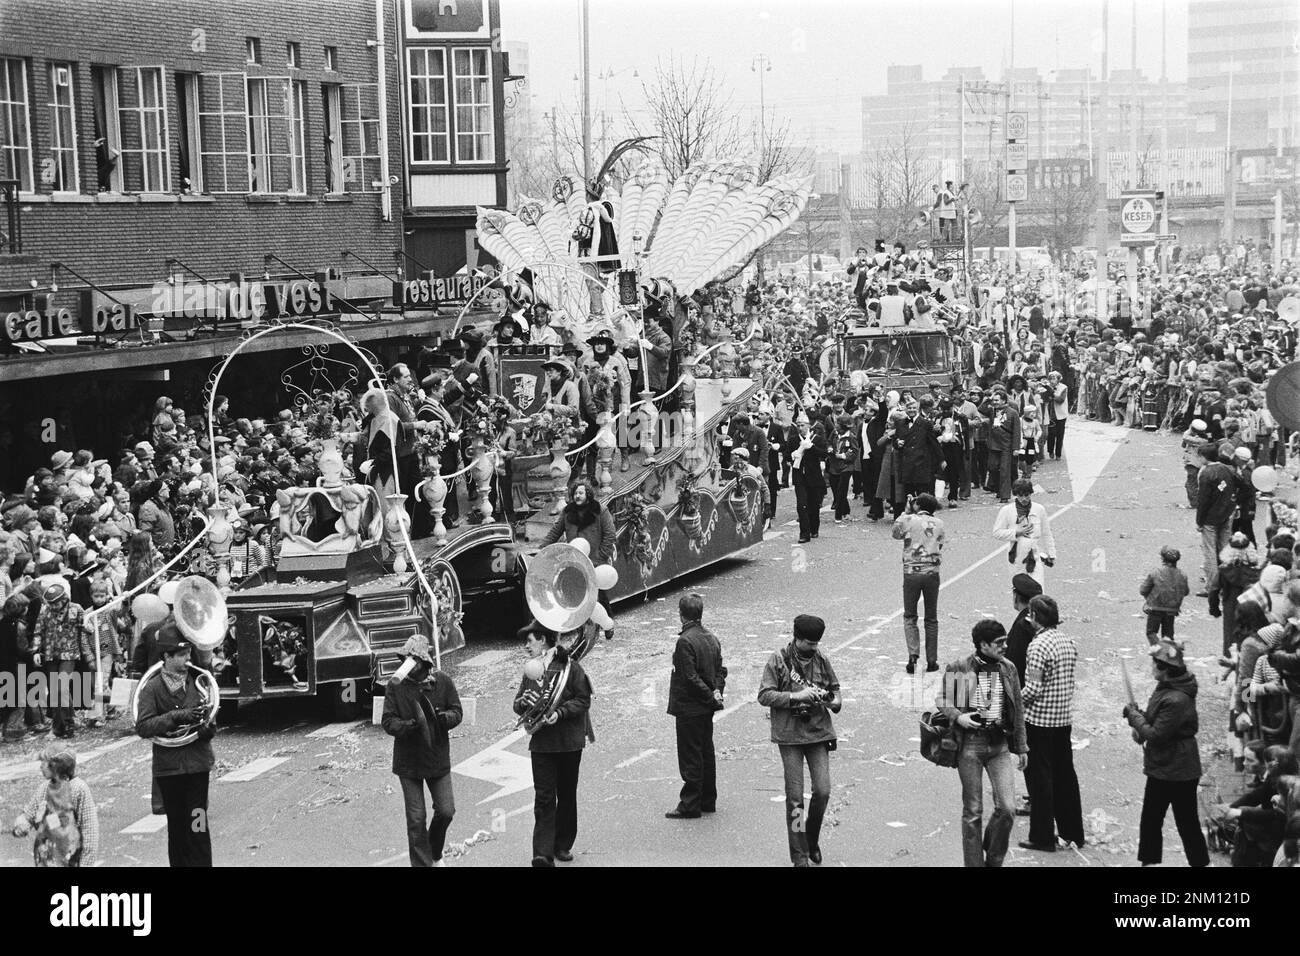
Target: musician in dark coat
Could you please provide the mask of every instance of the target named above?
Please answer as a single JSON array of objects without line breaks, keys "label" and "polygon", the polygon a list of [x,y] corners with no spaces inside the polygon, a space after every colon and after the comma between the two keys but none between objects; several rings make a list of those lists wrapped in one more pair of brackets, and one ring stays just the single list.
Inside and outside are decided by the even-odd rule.
[{"label": "musician in dark coat", "polygon": [[922,398],[923,405],[909,395],[904,407],[909,419],[897,427],[894,439],[896,454],[896,465],[905,493],[911,495],[930,494],[934,492],[936,471],[943,461],[943,452],[938,442],[933,422],[925,413],[933,408],[933,400],[927,395]]},{"label": "musician in dark coat", "polygon": [[688,594],[679,600],[679,614],[682,627],[674,650],[667,713],[675,717],[679,771],[684,782],[677,807],[664,815],[670,819],[698,818],[703,813],[715,813],[717,801],[716,766],[713,742],[713,713],[722,709],[727,669],[723,664],[720,642],[702,623],[703,599],[699,594]]},{"label": "musician in dark coat", "polygon": [[572,862],[572,848],[577,836],[577,789],[582,752],[588,739],[594,741],[589,714],[593,687],[581,666],[563,647],[557,647],[557,634],[534,622],[520,631],[530,658],[541,661],[542,675],[540,681],[524,674],[513,705],[515,713],[524,718],[524,728],[530,732],[529,746],[535,795],[532,866],[553,867],[555,861]]},{"label": "musician in dark coat", "polygon": [[[406,677],[391,677],[385,690],[382,723],[384,731],[394,738],[392,770],[399,777],[404,800],[410,862],[413,867],[441,866],[446,835],[455,812],[450,760],[449,731],[459,725],[463,717],[463,710],[455,685],[449,676],[436,669],[428,640],[421,635],[413,635],[403,646],[401,655],[414,665]],[[423,791],[427,785],[434,810],[432,823],[428,825]]]}]

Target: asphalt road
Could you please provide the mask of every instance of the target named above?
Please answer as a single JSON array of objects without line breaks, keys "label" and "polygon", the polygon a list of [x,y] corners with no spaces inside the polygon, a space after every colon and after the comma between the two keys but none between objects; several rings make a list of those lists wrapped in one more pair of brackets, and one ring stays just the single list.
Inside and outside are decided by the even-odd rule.
[{"label": "asphalt road", "polygon": [[[576,865],[786,865],[782,776],[764,710],[754,700],[766,656],[786,643],[796,613],[819,613],[828,623],[824,645],[841,677],[846,705],[834,721],[841,740],[831,762],[833,792],[822,842],[826,865],[960,866],[960,787],[955,772],[930,765],[917,753],[917,717],[934,702],[937,674],[907,677],[902,633],[900,544],[856,507],[853,520],[837,526],[825,515],[820,539],[797,547],[792,492],[781,492],[775,529],[751,552],[617,611],[615,637],[584,660],[596,692],[592,713],[597,739],[583,754]],[[1080,651],[1073,738],[1090,846],[1046,855],[1014,848],[1027,835],[1027,819],[1018,818],[1007,866],[1133,866],[1142,789],[1141,756],[1119,715],[1124,699],[1119,660],[1128,657],[1138,697],[1149,694],[1140,581],[1166,542],[1179,546],[1194,591],[1199,580],[1199,539],[1183,496],[1178,438],[1072,420],[1067,433],[1065,462],[1046,464],[1035,478],[1052,521],[1060,556],[1047,584]],[[390,769],[391,740],[367,721],[329,725],[304,701],[244,708],[237,723],[218,734],[210,813],[216,865],[407,865],[402,798]],[[526,743],[509,708],[525,655],[512,634],[473,642],[447,665],[467,705],[467,721],[452,734],[457,812],[449,837],[448,865],[509,866],[530,863],[532,793]],[[720,797],[718,814],[693,821],[665,821],[679,790],[672,720],[665,712],[678,595],[688,588],[705,596],[705,622],[721,639],[729,672],[727,704],[715,727]],[[162,817],[150,817],[150,748],[119,723],[78,734],[81,770],[100,806],[102,865],[166,865],[166,835]],[[990,532],[998,504],[979,492],[968,505],[940,513],[947,527],[940,606],[940,660],[968,654],[970,625],[983,614],[1011,623],[1008,561]],[[1189,598],[1177,626],[1200,682],[1201,747],[1207,768],[1203,804],[1239,786],[1220,750],[1226,729],[1225,686],[1218,682],[1219,621],[1208,617],[1203,599]],[[0,748],[0,810],[7,825],[40,781],[34,759],[40,740]],[[0,841],[0,867],[30,864],[28,841]],[[1166,825],[1166,865],[1185,865],[1171,818]]]}]

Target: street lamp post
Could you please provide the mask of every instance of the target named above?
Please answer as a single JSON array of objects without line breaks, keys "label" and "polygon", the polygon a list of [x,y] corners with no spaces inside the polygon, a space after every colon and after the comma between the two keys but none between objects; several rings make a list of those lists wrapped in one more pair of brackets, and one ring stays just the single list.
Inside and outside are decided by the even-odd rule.
[{"label": "street lamp post", "polygon": [[771,71],[771,60],[765,53],[758,53],[751,62],[751,71],[758,74],[760,86],[760,150],[765,138],[765,96],[764,73]]},{"label": "street lamp post", "polygon": [[1224,239],[1229,245],[1233,241],[1235,229],[1236,173],[1233,157],[1232,132],[1234,88],[1234,75],[1242,66],[1232,57],[1227,64],[1222,67],[1222,71],[1228,73],[1228,88],[1226,126],[1225,159],[1226,177],[1225,188]]}]

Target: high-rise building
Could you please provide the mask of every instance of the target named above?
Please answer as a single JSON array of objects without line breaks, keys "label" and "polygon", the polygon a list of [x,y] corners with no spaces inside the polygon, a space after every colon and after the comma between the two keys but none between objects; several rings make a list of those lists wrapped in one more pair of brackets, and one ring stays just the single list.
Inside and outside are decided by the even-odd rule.
[{"label": "high-rise building", "polygon": [[1277,145],[1277,130],[1283,130],[1285,146],[1297,144],[1297,101],[1300,97],[1300,54],[1297,50],[1300,34],[1300,4],[1293,0],[1251,0],[1245,4],[1223,0],[1191,0],[1188,19],[1188,76],[1191,110],[1196,120],[1197,145],[1222,146],[1229,142],[1228,116],[1231,112],[1231,146],[1235,149],[1260,148]]}]

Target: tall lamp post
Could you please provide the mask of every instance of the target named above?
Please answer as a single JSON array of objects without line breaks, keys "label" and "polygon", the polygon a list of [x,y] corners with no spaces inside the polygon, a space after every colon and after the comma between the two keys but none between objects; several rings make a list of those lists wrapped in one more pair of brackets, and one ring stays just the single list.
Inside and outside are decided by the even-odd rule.
[{"label": "tall lamp post", "polygon": [[[766,147],[765,120],[765,91],[764,74],[771,71],[771,60],[765,53],[759,53],[751,60],[751,71],[758,74],[760,89],[760,138],[757,152],[761,178],[767,171],[762,168],[764,162],[763,154]],[[761,281],[763,277],[764,255],[761,248],[757,255],[756,268],[757,278]]]},{"label": "tall lamp post", "polygon": [[1229,244],[1233,242],[1235,227],[1236,184],[1236,172],[1233,157],[1232,132],[1234,88],[1234,76],[1242,67],[1232,56],[1228,63],[1221,67],[1222,72],[1227,72],[1228,78],[1225,153],[1226,182],[1225,188],[1224,240]]}]

